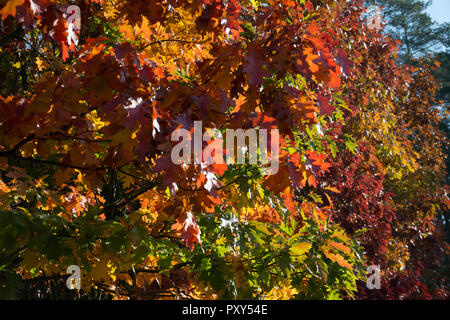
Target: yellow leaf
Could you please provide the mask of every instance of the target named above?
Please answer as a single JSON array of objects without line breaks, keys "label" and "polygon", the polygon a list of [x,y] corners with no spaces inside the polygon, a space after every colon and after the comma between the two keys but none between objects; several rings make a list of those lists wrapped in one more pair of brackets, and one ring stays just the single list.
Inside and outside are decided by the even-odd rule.
[{"label": "yellow leaf", "polygon": [[100,259],[94,266],[91,270],[90,274],[90,278],[95,282],[105,281],[111,280],[115,282],[116,278],[115,272],[117,268],[113,263],[107,256],[104,256],[100,258]]},{"label": "yellow leaf", "polygon": [[311,243],[307,242],[300,242],[302,243],[297,243],[297,244],[290,248],[290,250],[293,255],[302,255],[308,252],[310,249],[312,245]]},{"label": "yellow leaf", "polygon": [[43,71],[44,69],[48,67],[48,63],[43,59],[42,59],[39,57],[37,57],[36,60],[36,64],[39,71]]},{"label": "yellow leaf", "polygon": [[256,0],[252,0],[250,1],[251,3],[253,8],[256,10],[258,9],[259,5]]},{"label": "yellow leaf", "polygon": [[336,231],[332,237],[332,238],[336,239],[337,238],[339,239],[343,242],[349,242],[350,240],[350,238],[346,235],[344,230],[338,230],[340,231]]}]

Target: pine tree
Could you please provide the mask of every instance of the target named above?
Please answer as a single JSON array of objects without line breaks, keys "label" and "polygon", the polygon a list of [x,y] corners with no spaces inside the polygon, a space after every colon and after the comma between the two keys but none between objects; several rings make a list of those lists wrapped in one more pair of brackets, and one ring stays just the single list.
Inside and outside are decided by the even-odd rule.
[{"label": "pine tree", "polygon": [[386,24],[385,31],[394,38],[401,40],[400,52],[400,61],[405,62],[409,62],[413,59],[426,55],[443,47],[448,46],[448,42],[450,30],[450,26],[448,23],[440,24],[434,21],[426,11],[432,3],[432,1],[414,0],[368,0],[367,5],[377,5],[381,7],[384,20]]}]

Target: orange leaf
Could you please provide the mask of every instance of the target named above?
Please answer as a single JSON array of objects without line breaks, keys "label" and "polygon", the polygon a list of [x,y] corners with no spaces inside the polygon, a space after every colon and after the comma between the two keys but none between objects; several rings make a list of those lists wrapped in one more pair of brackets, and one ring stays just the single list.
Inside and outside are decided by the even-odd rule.
[{"label": "orange leaf", "polygon": [[337,188],[328,186],[323,189],[330,191],[334,193],[340,193],[340,192]]},{"label": "orange leaf", "polygon": [[6,3],[6,4],[0,11],[1,18],[4,19],[10,15],[14,17],[15,17],[16,13],[16,7],[21,5],[26,1],[24,0],[11,0]]},{"label": "orange leaf", "polygon": [[190,248],[192,252],[196,243],[201,243],[200,236],[200,230],[196,222],[196,220],[194,216],[193,216],[191,212],[187,212],[187,217],[184,223],[184,232],[182,233],[182,237],[185,242],[186,242],[186,246]]},{"label": "orange leaf", "polygon": [[349,254],[351,253],[351,249],[342,243],[335,242],[331,241],[328,241],[329,245],[345,253]]},{"label": "orange leaf", "polygon": [[340,255],[338,254],[334,254],[325,249],[323,251],[326,257],[333,261],[338,263],[341,266],[347,268],[351,270],[353,269],[351,265]]}]

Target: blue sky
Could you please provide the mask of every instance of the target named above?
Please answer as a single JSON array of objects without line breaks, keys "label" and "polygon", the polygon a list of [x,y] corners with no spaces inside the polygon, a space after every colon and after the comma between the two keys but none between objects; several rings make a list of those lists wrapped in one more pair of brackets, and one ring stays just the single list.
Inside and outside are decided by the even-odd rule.
[{"label": "blue sky", "polygon": [[428,12],[429,12],[431,17],[436,21],[440,23],[446,22],[450,22],[450,0],[433,0],[433,4],[429,7]]}]

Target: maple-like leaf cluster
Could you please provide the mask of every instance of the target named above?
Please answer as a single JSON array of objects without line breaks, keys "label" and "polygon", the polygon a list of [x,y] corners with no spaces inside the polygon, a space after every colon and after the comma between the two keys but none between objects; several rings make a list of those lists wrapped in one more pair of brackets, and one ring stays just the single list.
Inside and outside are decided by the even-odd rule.
[{"label": "maple-like leaf cluster", "polygon": [[[68,265],[79,265],[84,273],[81,292],[89,297],[100,291],[115,299],[222,298],[385,298],[448,297],[448,283],[437,284],[439,261],[448,249],[434,217],[449,205],[441,179],[445,169],[442,151],[446,141],[436,125],[441,116],[433,109],[435,88],[431,67],[424,62],[419,69],[395,64],[396,42],[364,24],[364,1],[216,0],[124,0],[98,1],[4,0],[0,11],[2,31],[1,54],[8,58],[8,70],[16,70],[17,78],[0,92],[0,224],[6,226],[0,234],[0,277],[7,279],[8,293],[28,298],[56,277],[61,279]],[[171,153],[177,142],[170,139],[174,131],[181,128],[194,135],[196,121],[202,121],[203,129],[278,129],[279,137],[278,172],[266,176],[262,164],[203,163],[179,165],[171,160]],[[371,291],[365,287],[366,268],[371,264],[381,265],[383,291]],[[201,142],[202,153],[224,142],[221,138]],[[81,24],[73,20],[73,4],[80,9]],[[276,155],[271,146],[267,154]]]}]

